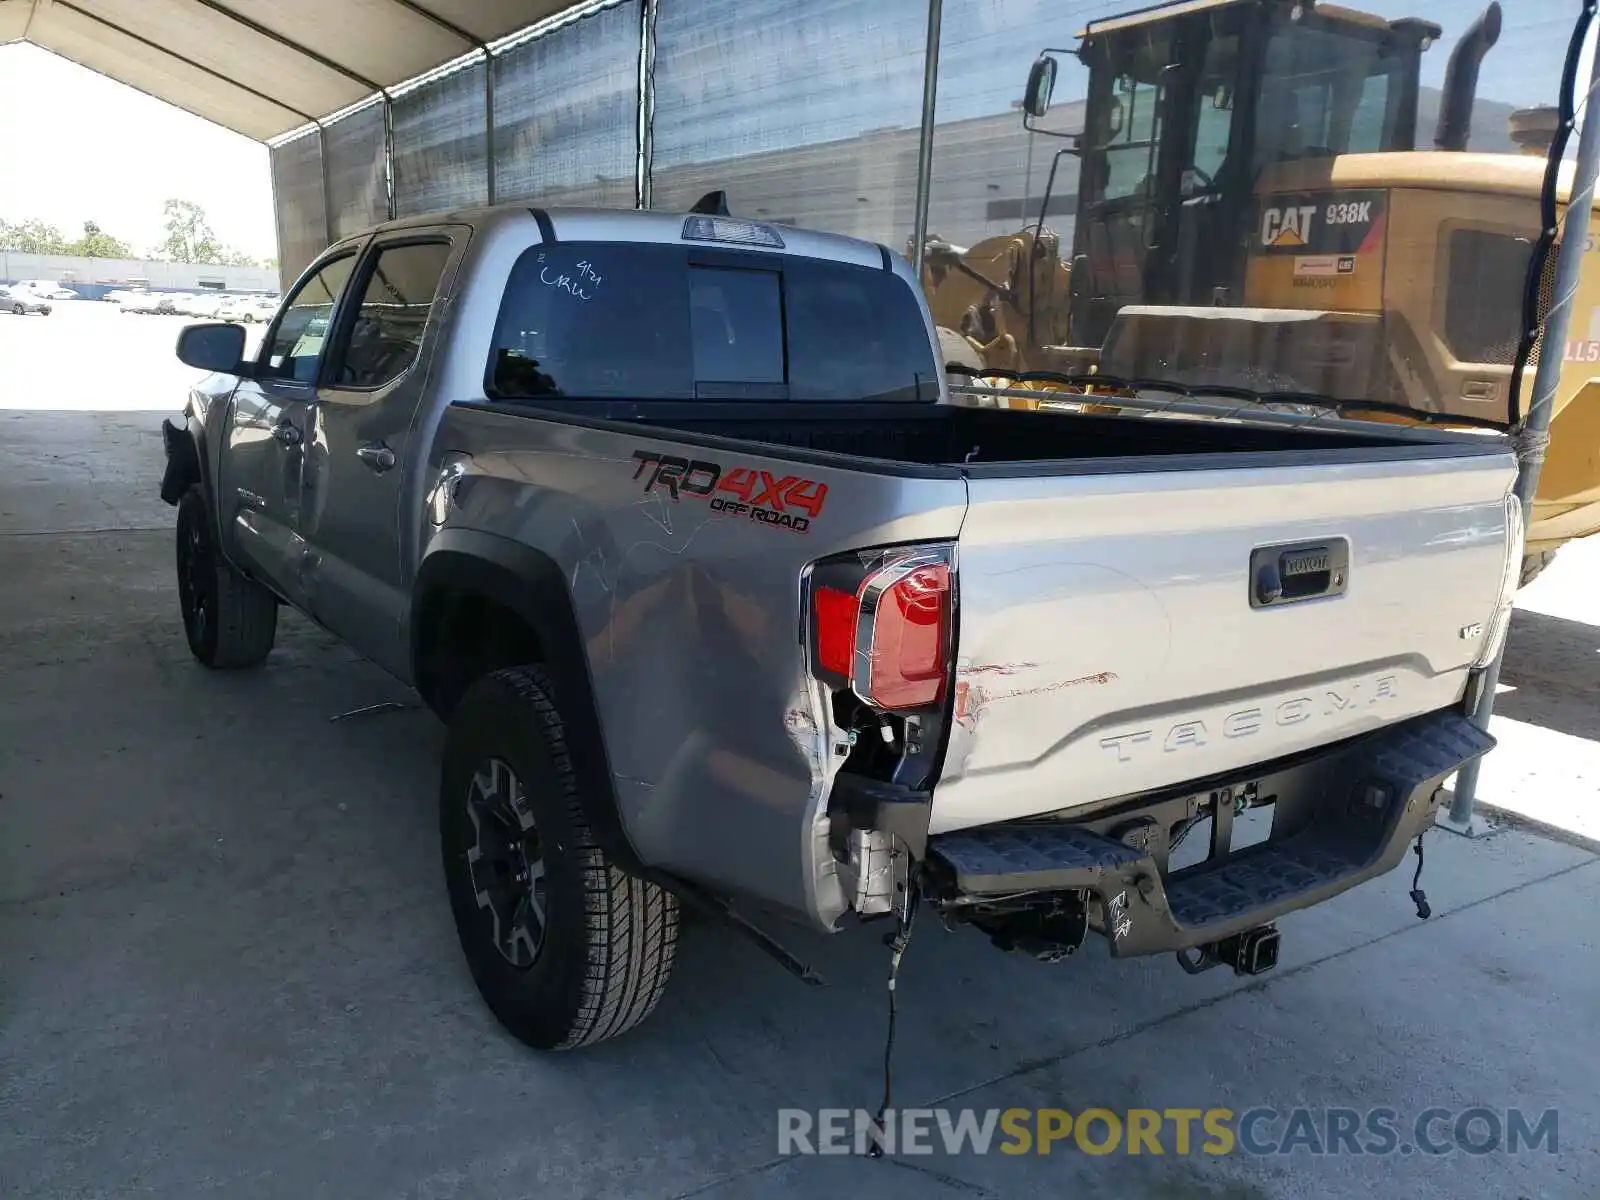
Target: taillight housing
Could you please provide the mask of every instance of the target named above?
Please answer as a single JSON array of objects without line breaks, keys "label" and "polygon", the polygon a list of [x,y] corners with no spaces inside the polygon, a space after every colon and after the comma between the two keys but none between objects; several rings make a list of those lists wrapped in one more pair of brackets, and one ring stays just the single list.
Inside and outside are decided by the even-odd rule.
[{"label": "taillight housing", "polygon": [[1520,577],[1525,545],[1525,522],[1520,500],[1515,492],[1510,492],[1505,499],[1506,523],[1506,539],[1503,571],[1497,603],[1472,666],[1477,669],[1488,666],[1498,654],[1508,634]]},{"label": "taillight housing", "polygon": [[952,547],[943,545],[894,548],[828,560],[815,566],[810,581],[810,641],[813,671],[826,683],[849,690],[864,703],[883,712],[913,712],[941,705],[949,692],[952,670],[955,572]]}]

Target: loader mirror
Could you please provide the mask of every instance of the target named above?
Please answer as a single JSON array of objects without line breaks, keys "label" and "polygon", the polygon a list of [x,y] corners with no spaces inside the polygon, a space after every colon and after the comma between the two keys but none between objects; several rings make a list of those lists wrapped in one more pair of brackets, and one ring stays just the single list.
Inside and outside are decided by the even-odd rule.
[{"label": "loader mirror", "polygon": [[1023,104],[1024,111],[1030,117],[1036,119],[1043,117],[1049,109],[1058,67],[1057,61],[1051,55],[1042,55],[1035,60],[1030,69]]}]

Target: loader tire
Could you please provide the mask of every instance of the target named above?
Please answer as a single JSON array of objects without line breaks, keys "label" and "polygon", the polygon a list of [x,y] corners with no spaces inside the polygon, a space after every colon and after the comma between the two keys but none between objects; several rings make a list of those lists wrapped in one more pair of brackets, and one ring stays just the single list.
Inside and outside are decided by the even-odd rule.
[{"label": "loader tire", "polygon": [[1525,587],[1541,574],[1553,559],[1557,550],[1550,550],[1526,553],[1522,560],[1519,579],[1519,587]]},{"label": "loader tire", "polygon": [[[942,362],[947,366],[952,364],[980,372],[986,365],[979,353],[969,340],[957,331],[940,325],[936,330],[938,338]],[[969,376],[957,375],[952,377],[963,384],[973,382]]]}]

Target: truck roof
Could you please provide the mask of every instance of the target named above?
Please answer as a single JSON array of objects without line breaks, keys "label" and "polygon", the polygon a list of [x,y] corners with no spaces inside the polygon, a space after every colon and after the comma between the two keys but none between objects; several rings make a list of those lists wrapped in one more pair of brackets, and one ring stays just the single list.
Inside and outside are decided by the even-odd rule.
[{"label": "truck roof", "polygon": [[[624,241],[670,243],[684,242],[684,222],[693,214],[672,211],[567,207],[544,208],[521,202],[414,215],[380,223],[362,234],[448,224],[466,224],[485,231],[521,224],[535,224],[537,212],[548,218],[560,241]],[[736,213],[723,219],[765,226],[782,238],[782,252],[867,266],[884,266],[891,251],[885,246],[852,237],[751,219]],[[761,251],[777,247],[729,242],[730,248]],[[693,244],[710,246],[716,243],[697,241]]]}]

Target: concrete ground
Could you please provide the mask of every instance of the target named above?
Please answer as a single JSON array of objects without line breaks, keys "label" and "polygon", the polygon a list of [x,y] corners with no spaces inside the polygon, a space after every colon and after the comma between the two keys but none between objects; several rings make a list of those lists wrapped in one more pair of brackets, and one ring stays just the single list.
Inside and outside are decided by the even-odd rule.
[{"label": "concrete ground", "polygon": [[[902,975],[895,1095],[900,1105],[988,1108],[1292,1108],[1394,1109],[1394,1154],[1207,1154],[1179,1152],[1093,1155],[1061,1143],[1049,1156],[780,1157],[779,1108],[875,1107],[880,1096],[886,954],[875,935],[792,939],[831,986],[804,989],[744,942],[704,924],[688,929],[672,988],[652,1019],[626,1037],[581,1054],[539,1057],[503,1035],[475,994],[454,941],[437,857],[433,790],[440,726],[416,707],[335,722],[340,713],[408,694],[303,621],[286,616],[277,653],[262,672],[215,676],[192,664],[183,642],[171,580],[171,511],[157,501],[160,417],[179,407],[185,372],[168,357],[177,323],[82,303],[47,319],[0,318],[0,1192],[5,1197],[490,1197],[1001,1196],[1230,1197],[1591,1197],[1600,1174],[1596,938],[1600,864],[1581,827],[1594,813],[1600,702],[1600,545],[1566,549],[1518,616],[1485,796],[1555,826],[1566,841],[1506,824],[1484,840],[1431,835],[1424,880],[1435,916],[1415,918],[1405,869],[1285,922],[1283,965],[1258,981],[1186,976],[1168,959],[1113,964],[1098,948],[1054,968],[1000,955],[975,934],[919,928]],[[1420,1114],[1474,1108],[1558,1112],[1557,1152],[1406,1154]]]}]

